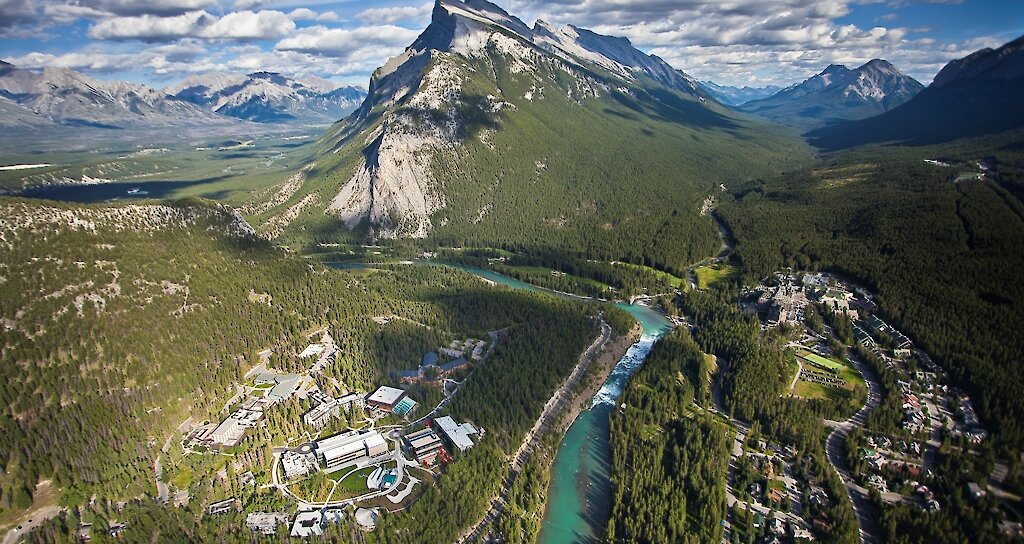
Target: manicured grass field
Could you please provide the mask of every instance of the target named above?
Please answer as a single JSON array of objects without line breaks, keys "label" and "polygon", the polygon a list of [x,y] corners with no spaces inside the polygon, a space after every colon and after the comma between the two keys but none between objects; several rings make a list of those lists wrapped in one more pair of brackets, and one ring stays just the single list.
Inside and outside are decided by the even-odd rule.
[{"label": "manicured grass field", "polygon": [[823,357],[813,353],[807,352],[802,352],[797,355],[814,365],[833,371],[839,371],[846,367],[845,365],[837,361]]},{"label": "manicured grass field", "polygon": [[730,265],[724,264],[716,264],[695,269],[695,273],[697,280],[697,285],[699,289],[707,289],[714,286],[734,279],[738,274],[738,269]]},{"label": "manicured grass field", "polygon": [[[343,491],[357,495],[365,493],[370,490],[367,487],[367,477],[378,467],[374,466],[369,466],[352,473],[340,481],[336,493]],[[343,476],[343,474],[338,474],[338,476]]]}]

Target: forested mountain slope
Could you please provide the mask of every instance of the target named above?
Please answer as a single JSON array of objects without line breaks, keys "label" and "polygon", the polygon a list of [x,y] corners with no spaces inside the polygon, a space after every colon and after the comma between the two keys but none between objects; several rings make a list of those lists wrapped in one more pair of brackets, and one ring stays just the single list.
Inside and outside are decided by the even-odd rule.
[{"label": "forested mountain slope", "polygon": [[720,185],[778,171],[809,159],[804,144],[775,127],[740,115],[716,103],[692,79],[657,58],[638,52],[626,39],[605,37],[574,27],[558,29],[539,21],[532,29],[496,6],[480,0],[442,0],[435,5],[431,24],[407,51],[376,71],[370,83],[369,96],[357,114],[332,128],[322,141],[322,155],[302,176],[302,185],[287,198],[253,219],[258,228],[281,235],[280,241],[309,250],[322,243],[403,237],[429,238],[429,243],[503,246],[527,252],[557,251],[586,258],[625,260],[676,269],[714,252],[719,244],[712,222],[699,215],[702,201]]},{"label": "forested mountain slope", "polygon": [[[4,380],[0,451],[0,513],[25,509],[38,482],[50,479],[67,505],[154,496],[153,461],[163,443],[187,416],[197,422],[217,417],[261,349],[274,348],[273,365],[284,370],[304,367],[295,355],[307,344],[306,333],[327,326],[342,352],[322,377],[338,387],[366,389],[390,380],[389,372],[416,364],[425,351],[456,338],[502,329],[509,336],[494,353],[496,364],[462,393],[454,413],[486,425],[490,439],[477,455],[492,467],[501,450],[517,442],[598,328],[591,317],[599,308],[490,287],[472,275],[428,267],[400,267],[363,272],[332,271],[287,254],[256,235],[239,216],[218,205],[195,201],[111,206],[74,206],[27,200],[4,199],[0,203],[0,379]],[[270,426],[240,446],[233,459],[259,474],[268,471],[273,436],[296,432],[302,425],[274,411]],[[480,493],[436,494],[427,503],[459,504],[463,515],[473,516],[501,474],[473,469],[475,461],[466,465]],[[201,511],[206,499],[224,493],[211,474],[192,479],[190,510]],[[190,521],[180,539],[198,538]],[[405,317],[382,326],[377,316]],[[287,404],[281,410],[294,413],[300,406]],[[208,462],[212,472],[224,461]]]},{"label": "forested mountain slope", "polygon": [[[1024,207],[1020,200],[1024,163],[1019,151],[1022,134],[1018,131],[995,138],[959,141],[937,148],[867,148],[834,156],[820,168],[795,171],[780,178],[736,187],[719,211],[737,239],[735,251],[750,280],[763,277],[782,266],[834,270],[855,278],[877,293],[880,308],[967,388],[1000,444],[1019,448],[1024,444],[1024,384],[1018,366],[1024,355],[1024,340],[1018,331],[1024,330],[1024,295],[1019,278],[1024,262]],[[938,156],[952,166],[937,166],[923,161]],[[978,161],[985,163],[988,173],[979,172]]]}]

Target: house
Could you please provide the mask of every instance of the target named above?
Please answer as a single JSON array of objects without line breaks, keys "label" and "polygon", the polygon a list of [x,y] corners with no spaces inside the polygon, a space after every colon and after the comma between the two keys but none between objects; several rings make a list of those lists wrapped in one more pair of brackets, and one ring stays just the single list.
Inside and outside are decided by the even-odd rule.
[{"label": "house", "polygon": [[405,436],[404,439],[408,447],[419,462],[429,465],[433,463],[434,458],[439,454],[442,448],[441,441],[433,429],[428,428]]},{"label": "house", "polygon": [[980,499],[986,495],[987,491],[981,488],[978,483],[974,482],[969,482],[967,485],[968,492],[972,499],[976,500]]},{"label": "house", "polygon": [[449,416],[444,416],[434,421],[440,431],[441,435],[445,437],[447,441],[460,451],[465,451],[475,446],[469,435],[477,434],[477,429],[470,423],[457,424],[453,418]]},{"label": "house", "polygon": [[255,487],[255,478],[254,474],[250,471],[246,471],[238,475],[238,482],[240,486],[246,486]]},{"label": "house", "polygon": [[267,398],[274,402],[279,402],[287,399],[292,396],[301,384],[302,376],[295,374],[288,374],[284,375],[279,375],[274,386],[267,395]]},{"label": "house", "polygon": [[378,510],[375,508],[358,508],[355,512],[355,519],[360,528],[367,531],[372,530],[376,527],[378,520]]},{"label": "house", "polygon": [[258,531],[265,535],[271,535],[275,534],[279,524],[286,525],[288,521],[288,514],[285,512],[252,512],[247,515],[246,520],[246,525],[250,530],[254,532]]},{"label": "house", "polygon": [[347,410],[351,410],[353,405],[362,408],[365,406],[365,396],[363,393],[355,392],[351,392],[337,399],[339,406]]},{"label": "house", "polygon": [[321,513],[318,511],[313,511],[309,512],[302,512],[298,513],[292,525],[290,536],[304,538],[314,536],[321,536],[323,533],[321,519]]}]

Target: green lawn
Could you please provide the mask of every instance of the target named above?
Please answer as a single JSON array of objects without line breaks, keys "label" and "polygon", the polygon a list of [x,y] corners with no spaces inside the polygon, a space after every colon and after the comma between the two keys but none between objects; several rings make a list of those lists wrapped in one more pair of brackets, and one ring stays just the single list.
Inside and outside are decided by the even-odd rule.
[{"label": "green lawn", "polygon": [[[374,466],[364,468],[352,473],[340,481],[337,489],[336,494],[342,491],[348,492],[357,495],[365,493],[369,490],[367,487],[367,477],[378,467]],[[339,473],[339,477],[345,475]]]},{"label": "green lawn", "polygon": [[840,371],[844,368],[848,368],[844,364],[833,359],[826,358],[810,352],[801,352],[797,355],[814,365],[821,367],[831,371]]},{"label": "green lawn", "polygon": [[704,266],[696,269],[695,273],[697,280],[697,285],[699,289],[707,289],[714,286],[731,280],[738,277],[738,268],[727,264],[714,264],[716,265]]},{"label": "green lawn", "polygon": [[661,282],[675,288],[685,287],[685,281],[684,279],[667,272],[656,269],[648,266],[617,261],[612,264],[615,266],[621,266],[652,274]]},{"label": "green lawn", "polygon": [[828,399],[833,392],[837,391],[837,388],[827,386],[802,380],[798,380],[794,388],[793,393],[795,396],[806,399]]}]

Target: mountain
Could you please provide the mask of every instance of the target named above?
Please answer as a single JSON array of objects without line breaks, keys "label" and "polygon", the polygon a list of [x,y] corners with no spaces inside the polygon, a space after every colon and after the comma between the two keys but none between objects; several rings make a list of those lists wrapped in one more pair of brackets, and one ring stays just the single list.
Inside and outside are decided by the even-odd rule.
[{"label": "mountain", "polygon": [[775,85],[769,85],[762,87],[754,87],[746,86],[740,87],[721,85],[709,80],[699,82],[703,89],[721,103],[731,106],[739,106],[751,101],[770,97],[783,89]]},{"label": "mountain", "polygon": [[348,115],[361,104],[366,94],[364,90],[354,87],[337,87],[328,81],[317,78],[301,81],[275,73],[265,72],[257,72],[246,75],[214,73],[190,77],[179,83],[163,89],[166,93],[227,116],[257,122],[286,122],[293,121],[331,123]]},{"label": "mountain", "polygon": [[367,99],[356,113],[333,127],[321,141],[320,158],[299,176],[302,182],[253,220],[296,248],[314,243],[402,237],[429,237],[442,244],[487,244],[515,246],[532,253],[560,249],[597,258],[682,265],[690,257],[713,253],[719,242],[712,222],[700,215],[701,203],[719,185],[782,167],[807,156],[803,142],[784,135],[778,127],[735,113],[717,103],[689,76],[656,57],[635,50],[627,39],[604,36],[573,26],[556,28],[539,20],[532,28],[499,7],[482,0],[440,0],[434,5],[431,23],[409,48],[373,72]]},{"label": "mountain", "polygon": [[987,48],[948,63],[936,76],[931,85],[905,104],[882,115],[861,121],[822,128],[808,133],[815,144],[825,148],[840,148],[875,142],[899,142],[916,145],[944,142],[961,138],[993,134],[1024,126],[1024,46],[1024,36],[993,50]]},{"label": "mountain", "polygon": [[798,84],[788,87],[770,97],[745,103],[740,109],[770,119],[799,127],[820,125],[841,120],[861,119],[877,115],[896,107],[910,99],[924,88],[919,82],[897,70],[893,65],[884,60],[875,59],[855,69],[851,70],[841,65],[831,65],[820,73]]},{"label": "mountain", "polygon": [[20,69],[3,62],[0,68],[0,125],[13,127],[65,125],[105,128],[136,128],[165,126],[226,124],[232,121],[188,102],[174,98],[147,86],[117,81],[100,81],[66,68],[47,68],[41,73]]}]

